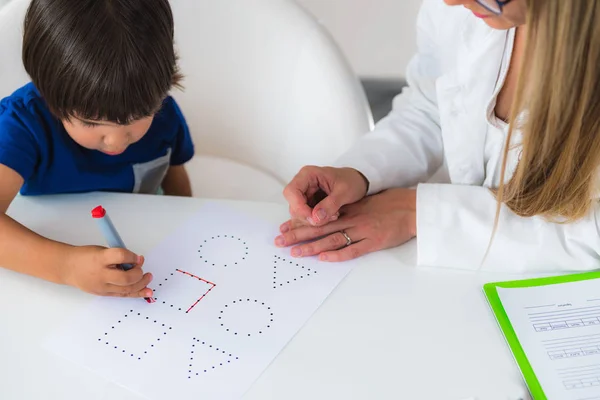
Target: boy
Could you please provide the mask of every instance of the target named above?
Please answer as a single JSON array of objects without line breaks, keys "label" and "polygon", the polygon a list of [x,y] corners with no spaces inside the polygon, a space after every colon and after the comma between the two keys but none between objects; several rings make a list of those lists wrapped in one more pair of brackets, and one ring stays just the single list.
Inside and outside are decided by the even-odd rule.
[{"label": "boy", "polygon": [[[183,165],[193,156],[194,149],[184,117],[174,100],[167,93],[180,82],[173,42],[174,30],[173,17],[168,0],[32,0],[25,19],[22,57],[24,65],[32,81],[0,102],[0,266],[60,284],[69,284],[92,294],[131,297],[151,297],[153,292],[147,287],[153,276],[142,272],[143,257],[124,249],[110,249],[94,246],[76,247],[46,239],[25,228],[5,214],[16,194],[31,195],[101,191],[156,193],[162,189],[166,195],[191,196],[190,182]],[[121,263],[133,263],[136,267],[126,272],[114,267]]]}]

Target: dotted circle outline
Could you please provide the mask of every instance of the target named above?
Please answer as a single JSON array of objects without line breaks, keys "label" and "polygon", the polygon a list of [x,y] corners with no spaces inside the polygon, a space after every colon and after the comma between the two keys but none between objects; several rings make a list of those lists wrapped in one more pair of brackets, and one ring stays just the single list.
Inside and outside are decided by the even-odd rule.
[{"label": "dotted circle outline", "polygon": [[[251,337],[253,333],[246,333],[242,334],[237,330],[226,327],[223,321],[223,317],[227,308],[231,305],[244,303],[244,299],[240,299],[238,300],[234,300],[229,304],[225,304],[224,307],[225,309],[221,310],[218,317],[221,328],[225,329],[226,332],[231,332],[235,336],[242,336]],[[274,313],[271,308],[264,302],[254,299],[246,298],[245,303],[258,304],[265,307],[269,313],[269,321],[265,328],[253,334],[262,334],[265,329],[270,329],[274,321]]]},{"label": "dotted circle outline", "polygon": [[[245,249],[245,254],[242,259],[234,262],[234,265],[237,265],[246,259],[249,254],[249,248],[247,242],[238,237],[231,235],[218,235],[210,237],[212,239],[206,239],[202,242],[207,244],[209,240],[216,240],[221,238],[236,239],[244,245]],[[202,254],[198,255],[203,262],[204,260],[204,264],[210,264],[214,267],[220,267],[215,263],[213,263],[206,259],[204,257]],[[202,253],[203,244],[201,244],[197,253]],[[228,264],[221,265],[225,268],[227,268]]]}]

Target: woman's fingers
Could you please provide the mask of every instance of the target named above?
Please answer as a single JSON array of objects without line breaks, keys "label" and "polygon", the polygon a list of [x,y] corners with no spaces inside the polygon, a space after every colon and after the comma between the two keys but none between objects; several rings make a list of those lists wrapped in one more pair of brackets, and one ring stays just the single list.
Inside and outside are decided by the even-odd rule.
[{"label": "woman's fingers", "polygon": [[304,191],[300,188],[294,185],[294,182],[293,182],[285,188],[283,193],[286,200],[289,204],[290,215],[294,218],[298,218],[306,220],[312,215],[312,209],[308,206]]},{"label": "woman's fingers", "polygon": [[358,258],[366,254],[377,250],[375,243],[369,239],[365,239],[346,247],[339,250],[333,251],[324,252],[319,255],[319,259],[322,261],[331,262],[338,262],[347,261]]},{"label": "woman's fingers", "polygon": [[[294,257],[308,257],[327,252],[341,249],[347,246],[347,240],[342,232],[335,232],[313,242],[300,245],[292,248],[290,253]],[[353,241],[357,241],[363,238],[354,230],[349,230],[345,232]]]},{"label": "woman's fingers", "polygon": [[[299,219],[291,219],[280,225],[279,229],[281,233],[285,233],[291,230],[296,229],[302,227],[312,226],[307,220]],[[338,220],[340,216],[339,212],[329,218],[329,222],[334,222]]]},{"label": "woman's fingers", "polygon": [[327,183],[330,189],[327,194],[319,203],[314,206],[309,223],[316,226],[321,226],[328,223],[331,217],[340,212],[340,209],[345,206],[356,202],[363,198],[366,194],[367,188],[367,184],[361,173],[356,170],[349,168],[336,168],[332,174],[334,176]]},{"label": "woman's fingers", "polygon": [[279,247],[288,247],[303,242],[316,239],[328,235],[341,229],[341,225],[339,221],[336,221],[321,227],[303,226],[297,228],[293,228],[288,230],[275,238],[275,245]]},{"label": "woman's fingers", "polygon": [[317,177],[323,174],[321,168],[317,167],[303,167],[298,173],[284,189],[283,194],[289,205],[290,216],[294,219],[308,220],[312,214],[312,204],[310,204],[312,198],[319,190],[319,180]]},{"label": "woman's fingers", "polygon": [[343,205],[353,202],[356,196],[351,188],[354,177],[351,169],[307,166],[301,169],[298,173],[286,187],[283,193],[289,205],[291,218],[305,221],[314,226],[321,226],[330,222],[332,217],[337,214]]},{"label": "woman's fingers", "polygon": [[315,226],[319,226],[328,223],[333,215],[338,214],[341,207],[347,204],[348,200],[344,190],[336,190],[323,199],[321,202],[316,205],[308,222]]}]

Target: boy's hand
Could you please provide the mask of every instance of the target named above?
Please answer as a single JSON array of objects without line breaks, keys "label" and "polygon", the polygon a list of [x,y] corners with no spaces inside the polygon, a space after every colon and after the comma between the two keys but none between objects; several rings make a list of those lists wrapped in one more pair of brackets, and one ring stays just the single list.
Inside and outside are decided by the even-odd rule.
[{"label": "boy's hand", "polygon": [[[63,281],[67,284],[76,287],[85,292],[102,296],[135,297],[151,297],[153,294],[151,289],[147,288],[153,277],[150,273],[143,274],[142,267],[144,261],[143,257],[137,255],[126,249],[114,248],[109,249],[96,246],[83,246],[74,248],[63,269]],[[118,268],[116,264],[125,264],[134,264],[134,268],[124,271]]]}]

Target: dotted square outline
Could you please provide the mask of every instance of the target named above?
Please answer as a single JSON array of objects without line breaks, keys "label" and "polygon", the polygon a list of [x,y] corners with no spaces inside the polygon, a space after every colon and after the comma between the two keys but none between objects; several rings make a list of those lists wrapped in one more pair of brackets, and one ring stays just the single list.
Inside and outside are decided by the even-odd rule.
[{"label": "dotted square outline", "polygon": [[[118,320],[116,325],[111,326],[111,329],[104,333],[104,340],[102,337],[97,340],[100,342],[104,342],[105,345],[112,346],[116,350],[121,350],[121,353],[128,354],[133,358],[137,357],[138,360],[140,360],[147,354],[150,349],[144,351],[143,354],[136,354],[129,352],[125,349],[117,345],[112,341],[107,338],[110,338],[109,332],[115,329],[116,326],[121,323],[121,320]],[[144,316],[146,320],[153,320],[153,323],[160,323],[164,329],[163,336],[159,336],[154,342],[160,342],[161,338],[167,335],[168,331],[172,330],[172,326],[169,326],[156,320],[152,319],[148,316]],[[123,318],[128,318],[130,314],[135,313],[135,310],[130,310],[129,313],[125,313]],[[156,343],[151,343],[149,348],[154,348]],[[142,313],[138,312],[137,316],[142,316]]]},{"label": "dotted square outline", "polygon": [[[184,312],[187,314],[205,297],[216,287],[216,284],[214,283],[185,271],[177,269],[175,271],[199,280],[211,286]],[[154,298],[157,302],[160,298],[156,296]],[[167,304],[166,300],[161,302],[164,304]],[[172,308],[175,306],[171,303],[170,306]],[[182,311],[182,308],[178,308],[179,311]],[[174,276],[174,272],[169,275]],[[168,277],[163,280],[168,281]],[[158,286],[162,286],[161,282]]]}]

